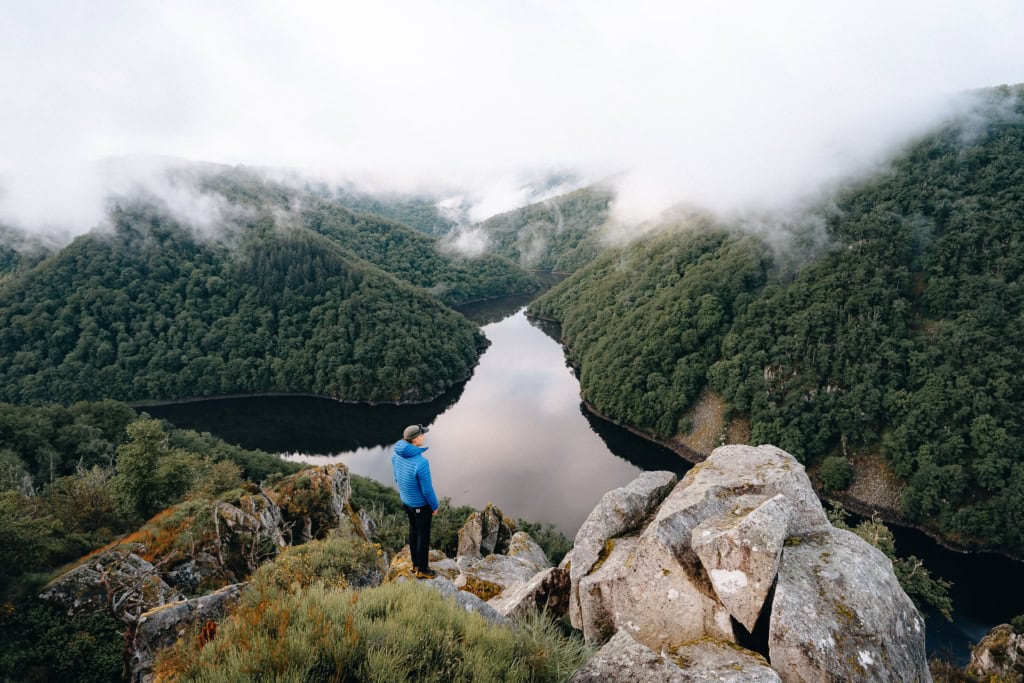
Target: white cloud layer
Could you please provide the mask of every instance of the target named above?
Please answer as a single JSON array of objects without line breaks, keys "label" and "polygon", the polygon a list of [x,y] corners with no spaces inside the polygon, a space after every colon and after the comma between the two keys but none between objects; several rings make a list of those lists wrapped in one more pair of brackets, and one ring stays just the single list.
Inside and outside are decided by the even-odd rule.
[{"label": "white cloud layer", "polygon": [[97,219],[104,185],[89,164],[98,158],[142,154],[369,175],[399,190],[452,184],[477,189],[494,180],[550,168],[578,169],[586,178],[621,173],[621,213],[636,219],[680,200],[720,209],[785,204],[827,182],[864,168],[897,143],[945,115],[949,97],[966,89],[1024,81],[1024,5],[1017,0],[961,2],[737,2],[725,3],[451,0],[362,3],[181,0],[171,3],[57,1],[41,3],[5,2],[0,32],[0,186],[0,218],[32,227],[52,225],[81,230]]}]

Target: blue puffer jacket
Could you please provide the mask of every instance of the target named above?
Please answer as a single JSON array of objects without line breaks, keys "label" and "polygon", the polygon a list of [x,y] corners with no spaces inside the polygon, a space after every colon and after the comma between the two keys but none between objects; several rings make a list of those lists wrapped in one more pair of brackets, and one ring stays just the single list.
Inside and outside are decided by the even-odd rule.
[{"label": "blue puffer jacket", "polygon": [[395,444],[392,459],[395,479],[398,485],[401,499],[405,505],[416,508],[429,505],[432,510],[437,510],[439,503],[432,486],[429,462],[421,455],[428,449],[424,447],[419,447],[403,439]]}]

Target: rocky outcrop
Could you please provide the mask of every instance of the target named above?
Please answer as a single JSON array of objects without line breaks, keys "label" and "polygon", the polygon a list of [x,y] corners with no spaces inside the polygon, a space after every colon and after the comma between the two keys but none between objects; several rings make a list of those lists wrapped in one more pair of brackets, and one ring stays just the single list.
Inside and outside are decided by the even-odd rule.
[{"label": "rocky outcrop", "polygon": [[656,652],[637,642],[626,631],[620,631],[606,643],[586,665],[571,676],[569,683],[693,683],[711,681],[726,683],[779,683],[780,678],[760,656],[710,638],[682,645],[670,652]]},{"label": "rocky outcrop", "polygon": [[[786,681],[930,680],[925,653],[923,620],[899,585],[887,557],[854,534],[831,528],[802,466],[794,457],[775,447],[728,446],[717,449],[665,495],[650,472],[625,488],[608,493],[581,528],[568,564],[571,583],[570,618],[588,642],[600,644],[623,633],[656,653],[675,653],[706,638],[731,644],[770,620],[768,652],[773,669]],[[613,513],[628,506],[632,517]],[[671,475],[661,472],[662,488]]]},{"label": "rocky outcrop", "polygon": [[351,508],[351,477],[347,468],[340,463],[317,468],[311,468],[290,476],[274,486],[268,493],[280,508],[291,544],[300,544],[316,538],[322,538],[332,529],[339,525],[342,518],[350,518],[364,536],[363,523]]},{"label": "rocky outcrop", "polygon": [[788,681],[840,681],[913,680],[913,676],[897,676],[896,672],[912,674],[920,672],[920,679],[925,681],[927,669],[923,621],[912,602],[901,588],[885,555],[848,530],[829,529],[818,534],[791,539],[783,551],[772,608],[769,636],[769,656],[773,667]]},{"label": "rocky outcrop", "polygon": [[786,497],[780,494],[768,500],[749,512],[707,519],[694,527],[691,540],[692,546],[707,574],[719,600],[748,631],[752,632],[777,572],[791,513],[791,507]]},{"label": "rocky outcrop", "polygon": [[182,599],[182,595],[162,580],[155,566],[138,555],[143,549],[137,545],[110,550],[96,555],[48,584],[39,595],[41,599],[62,609],[70,616],[108,610],[125,623],[134,623],[142,613],[161,605]]},{"label": "rocky outcrop", "polygon": [[[664,499],[677,483],[676,475],[668,472],[645,472],[628,485],[606,493],[582,525],[576,536],[571,556],[567,562],[574,586],[588,574],[606,551],[606,545],[609,540],[622,535],[638,527]],[[575,625],[581,618],[578,600],[570,599],[570,614]]]},{"label": "rocky outcrop", "polygon": [[[542,548],[525,532],[511,533],[511,528],[499,509],[489,504],[484,511],[471,513],[459,534],[461,549],[469,552],[450,559],[436,549],[430,551],[429,566],[439,577],[448,580],[455,589],[472,595],[504,616],[521,616],[532,610],[546,610],[555,615],[565,614],[568,604],[569,579],[567,570],[552,568]],[[398,581],[415,577],[407,546],[392,558],[386,581]],[[493,544],[505,551],[480,556],[480,548],[489,549]]]},{"label": "rocky outcrop", "polygon": [[202,552],[216,556],[224,573],[224,581],[236,580],[251,573],[263,563],[273,558],[288,545],[282,532],[284,521],[280,509],[269,496],[261,494],[241,496],[236,505],[221,501],[216,503],[214,512],[215,534],[203,548]]},{"label": "rocky outcrop", "polygon": [[507,557],[516,558],[538,568],[538,571],[544,568],[551,567],[550,562],[542,548],[525,532],[515,532],[510,541],[506,553]]},{"label": "rocky outcrop", "polygon": [[511,524],[505,519],[500,510],[489,503],[483,511],[475,512],[470,515],[460,532],[457,556],[462,557],[480,558],[492,554],[501,554],[506,552],[513,533]]},{"label": "rocky outcrop", "polygon": [[526,582],[507,588],[499,595],[487,602],[500,613],[510,617],[522,617],[533,611],[546,611],[552,618],[559,618],[567,614],[570,584],[569,573],[562,568],[551,567],[536,574]]},{"label": "rocky outcrop", "polygon": [[188,628],[196,624],[202,624],[203,631],[209,639],[216,631],[216,624],[224,617],[229,606],[237,602],[244,584],[234,584],[199,598],[175,602],[160,606],[142,614],[135,634],[129,666],[130,670],[130,680],[134,683],[147,683],[153,679],[151,673],[156,652],[160,649],[173,645]]},{"label": "rocky outcrop", "polygon": [[474,594],[458,589],[452,581],[439,577],[422,581],[446,596],[451,598],[462,608],[468,612],[476,612],[492,623],[511,627],[512,622]]},{"label": "rocky outcrop", "polygon": [[967,669],[967,673],[985,681],[1024,681],[1024,634],[1017,634],[1009,624],[1003,624],[995,627],[973,648]]}]

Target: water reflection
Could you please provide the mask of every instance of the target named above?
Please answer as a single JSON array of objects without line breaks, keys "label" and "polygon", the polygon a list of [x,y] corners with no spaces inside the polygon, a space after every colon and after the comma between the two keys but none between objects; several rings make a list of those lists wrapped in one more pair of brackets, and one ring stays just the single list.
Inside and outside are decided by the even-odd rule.
[{"label": "water reflection", "polygon": [[177,404],[139,407],[154,417],[167,420],[180,427],[213,433],[227,441],[252,449],[260,449],[270,452],[297,452],[323,454],[341,453],[393,443],[393,436],[409,424],[430,424],[461,397],[466,384],[460,384],[435,401],[424,404],[385,407],[360,404],[342,404],[329,399],[297,396],[269,396],[208,400]]},{"label": "water reflection", "polygon": [[[631,480],[643,470],[639,464],[612,452],[579,409],[578,384],[564,363],[561,348],[527,320],[521,309],[517,314],[483,328],[491,343],[458,403],[436,417],[427,438],[434,482],[440,496],[450,496],[455,503],[481,507],[492,501],[510,516],[553,523],[572,537],[602,494]],[[329,456],[295,456],[308,463],[345,462],[353,471],[388,483],[392,481],[389,445]],[[629,434],[635,443],[622,451],[629,453],[660,450],[664,461],[680,459]],[[400,438],[401,428],[392,431],[390,441]]]}]

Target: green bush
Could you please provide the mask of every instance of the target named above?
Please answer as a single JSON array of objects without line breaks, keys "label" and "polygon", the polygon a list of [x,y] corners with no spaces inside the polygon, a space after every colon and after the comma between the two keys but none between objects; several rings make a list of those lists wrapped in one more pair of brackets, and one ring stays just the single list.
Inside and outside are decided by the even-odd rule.
[{"label": "green bush", "polygon": [[824,459],[818,471],[818,476],[826,493],[832,493],[847,489],[854,481],[854,470],[852,464],[845,458],[841,456],[829,456]]},{"label": "green bush", "polygon": [[84,683],[123,681],[124,626],[107,612],[99,612],[70,618],[60,610],[30,600],[19,604],[8,603],[0,606],[0,642],[4,643],[0,651],[0,680],[32,682],[57,681],[80,681]]},{"label": "green bush", "polygon": [[346,519],[342,519],[340,527],[331,531],[326,539],[309,541],[303,545],[287,547],[273,562],[262,565],[252,577],[253,585],[273,586],[280,589],[305,588],[317,583],[332,588],[346,588],[352,585],[358,586],[369,582],[375,574],[382,578],[384,569],[379,548],[364,541],[353,532],[351,523]]},{"label": "green bush", "polygon": [[1024,634],[1024,614],[1014,617],[1011,621],[1011,626],[1015,634]]},{"label": "green bush", "polygon": [[467,612],[434,590],[413,581],[360,591],[334,590],[318,585],[302,591],[286,591],[259,584],[246,590],[236,611],[220,625],[214,638],[200,647],[201,638],[186,637],[158,656],[156,675],[181,681],[232,681],[250,678],[257,674],[275,681],[339,680],[376,682],[416,681],[445,683],[463,681],[563,681],[585,661],[590,652],[579,638],[566,638],[544,617],[532,618],[516,630],[491,624],[477,614]]}]

